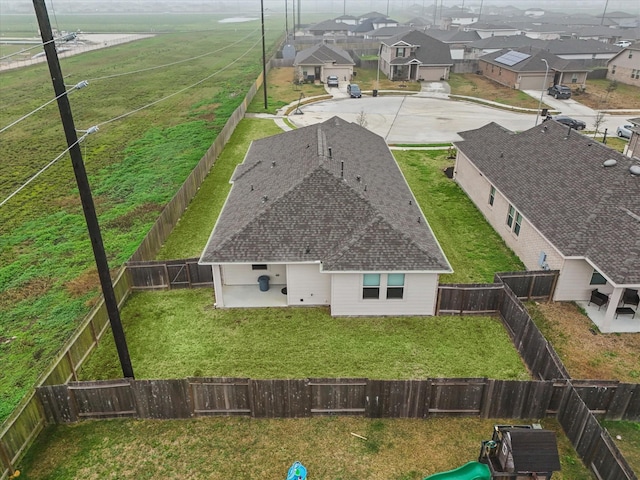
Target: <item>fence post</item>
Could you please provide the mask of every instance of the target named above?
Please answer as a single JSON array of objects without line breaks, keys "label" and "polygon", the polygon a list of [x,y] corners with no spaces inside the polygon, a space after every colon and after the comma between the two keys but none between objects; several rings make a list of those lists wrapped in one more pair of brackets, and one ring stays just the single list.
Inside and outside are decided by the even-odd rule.
[{"label": "fence post", "polygon": [[530,285],[528,293],[528,297],[527,300],[529,301],[531,300],[535,284],[536,278],[536,276],[532,276],[531,279]]},{"label": "fence post", "polygon": [[16,472],[15,471],[11,462],[11,460],[6,448],[5,443],[3,439],[0,439],[0,459],[2,464],[9,470],[9,474],[12,475]]}]

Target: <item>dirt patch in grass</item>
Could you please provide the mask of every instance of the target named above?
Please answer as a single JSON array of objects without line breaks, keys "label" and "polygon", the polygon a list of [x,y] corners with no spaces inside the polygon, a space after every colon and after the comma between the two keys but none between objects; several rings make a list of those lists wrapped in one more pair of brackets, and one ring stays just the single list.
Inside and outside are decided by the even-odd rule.
[{"label": "dirt patch in grass", "polygon": [[615,379],[623,382],[638,383],[640,379],[640,334],[601,334],[587,316],[573,303],[555,302],[553,303],[528,304],[527,307],[544,335],[550,341],[572,377],[578,379]]},{"label": "dirt patch in grass", "polygon": [[38,297],[43,295],[50,290],[53,285],[53,280],[46,277],[42,277],[40,278],[36,278],[19,287],[7,289],[0,296],[0,309],[10,309],[18,303],[22,301]]},{"label": "dirt patch in grass", "polygon": [[504,86],[493,81],[483,76],[474,74],[452,74],[449,79],[449,83],[451,87],[451,94],[469,96],[493,101],[507,105],[523,108],[528,108],[537,109],[539,101],[519,90]]}]

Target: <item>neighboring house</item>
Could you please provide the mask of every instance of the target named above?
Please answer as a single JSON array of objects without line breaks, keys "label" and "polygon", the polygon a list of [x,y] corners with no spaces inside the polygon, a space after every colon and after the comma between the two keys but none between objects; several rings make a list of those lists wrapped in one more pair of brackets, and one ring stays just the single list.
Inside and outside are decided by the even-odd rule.
[{"label": "neighboring house", "polygon": [[[640,165],[640,161],[623,155],[590,138],[554,121],[547,121],[517,135],[493,122],[479,129],[460,133],[464,141],[455,143],[458,150],[455,168],[455,179],[493,227],[530,270],[549,269],[560,271],[554,295],[556,301],[588,301],[594,288],[609,295],[609,304],[597,323],[601,331],[640,331],[640,322],[630,316],[617,315],[616,309],[625,289],[640,289],[640,195],[630,193],[640,191],[640,175],[632,175],[632,165]],[[605,166],[606,160],[614,160],[615,166]]]},{"label": "neighboring house", "polygon": [[[581,87],[585,87],[588,73],[588,69],[574,62],[560,58],[546,51],[528,47],[516,49],[504,49],[484,56],[479,59],[479,69],[483,75],[503,85],[520,90],[540,90],[556,84],[573,84]],[[543,60],[547,61],[549,67],[548,72],[546,64]]]},{"label": "neighboring house", "polygon": [[520,28],[521,32],[526,36],[533,39],[550,40],[559,39],[566,31],[566,27],[562,25],[544,24],[533,23],[527,25],[523,24]]},{"label": "neighboring house", "polygon": [[463,12],[451,15],[448,20],[451,28],[457,28],[475,23],[478,21],[478,14],[468,13]]},{"label": "neighboring house", "polygon": [[620,52],[620,47],[613,46],[596,40],[589,40],[569,39],[563,40],[559,39],[557,40],[550,40],[545,42],[543,48],[560,57],[568,60],[595,61],[601,61],[600,63],[608,61]]},{"label": "neighboring house", "polygon": [[450,70],[453,64],[449,47],[444,43],[417,30],[413,30],[381,41],[380,70],[393,80],[414,80],[435,81],[449,78]]},{"label": "neighboring house", "polygon": [[477,40],[469,44],[470,58],[478,58],[491,53],[497,52],[504,49],[518,49],[522,47],[531,47],[542,48],[544,42],[539,40],[535,40],[523,35],[513,35],[509,36],[501,36],[489,37]]},{"label": "neighboring house", "polygon": [[465,30],[470,31],[476,31],[480,38],[484,38],[496,36],[504,36],[519,35],[520,31],[518,28],[504,24],[492,24],[481,22],[477,22],[464,27]]},{"label": "neighboring house", "polygon": [[451,30],[427,29],[424,33],[448,45],[450,49],[452,59],[457,60],[464,59],[469,45],[480,39],[476,31]]},{"label": "neighboring house", "polygon": [[403,33],[409,32],[416,29],[416,27],[402,26],[398,26],[394,27],[385,27],[377,29],[372,30],[364,34],[365,39],[376,40],[380,41],[391,38]]},{"label": "neighboring house", "polygon": [[633,45],[622,50],[607,63],[607,79],[634,86],[640,87],[640,42]]},{"label": "neighboring house", "polygon": [[566,36],[560,38],[566,39],[571,38],[596,40],[608,44],[613,44],[622,39],[628,33],[624,30],[600,26],[590,26],[586,27],[580,27],[567,30]]},{"label": "neighboring house", "polygon": [[339,22],[354,26],[358,24],[358,20],[357,17],[349,15],[343,15],[336,18],[335,19],[336,22]]},{"label": "neighboring house", "polygon": [[[618,12],[611,12],[605,14],[605,19],[609,20],[614,22],[622,28],[635,28],[639,26],[638,15],[625,12],[616,11]],[[637,3],[636,5],[636,12],[637,10]]]},{"label": "neighboring house", "polygon": [[358,23],[363,23],[367,21],[371,21],[375,19],[384,18],[387,16],[383,14],[375,11],[373,11],[362,15],[358,17]]},{"label": "neighboring house", "polygon": [[309,27],[307,30],[311,35],[318,36],[348,36],[353,26],[334,20],[327,20]]},{"label": "neighboring house", "polygon": [[217,307],[330,305],[332,315],[431,315],[435,313],[439,274],[453,271],[383,138],[358,125],[335,117],[325,122],[254,141],[231,179],[232,187],[199,263],[212,266]]},{"label": "neighboring house", "polygon": [[320,44],[301,51],[296,54],[294,61],[294,66],[296,73],[296,77],[300,80],[307,80],[311,76],[315,79],[325,83],[328,75],[336,75],[340,80],[347,81],[351,79],[355,63],[348,53],[344,50],[338,47],[325,44]]},{"label": "neighboring house", "polygon": [[370,20],[374,28],[374,29],[378,29],[386,27],[395,27],[399,26],[399,22],[395,20],[389,18],[383,17],[378,17],[380,18],[370,19]]}]

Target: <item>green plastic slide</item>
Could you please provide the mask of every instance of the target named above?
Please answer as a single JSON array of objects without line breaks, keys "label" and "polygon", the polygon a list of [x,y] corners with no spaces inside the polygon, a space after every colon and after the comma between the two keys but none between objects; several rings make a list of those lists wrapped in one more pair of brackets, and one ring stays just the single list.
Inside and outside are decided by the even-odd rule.
[{"label": "green plastic slide", "polygon": [[424,480],[491,480],[491,476],[490,471],[487,465],[477,462],[470,462],[456,469],[431,475],[425,478]]}]

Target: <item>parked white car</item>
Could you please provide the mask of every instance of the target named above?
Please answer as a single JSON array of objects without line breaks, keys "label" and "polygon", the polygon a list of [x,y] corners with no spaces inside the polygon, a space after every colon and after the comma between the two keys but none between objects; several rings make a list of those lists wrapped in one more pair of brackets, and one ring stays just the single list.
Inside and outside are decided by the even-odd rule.
[{"label": "parked white car", "polygon": [[617,136],[625,138],[630,139],[632,134],[631,129],[634,126],[631,124],[623,124],[625,125],[618,126],[616,132]]},{"label": "parked white car", "polygon": [[619,41],[614,44],[616,46],[624,48],[629,47],[632,43],[631,41],[623,40],[621,41]]}]

